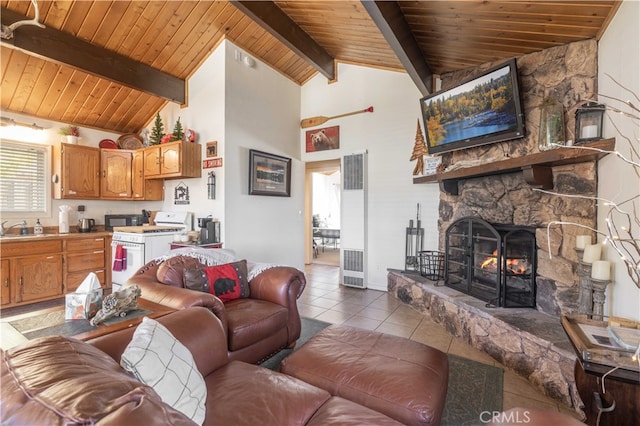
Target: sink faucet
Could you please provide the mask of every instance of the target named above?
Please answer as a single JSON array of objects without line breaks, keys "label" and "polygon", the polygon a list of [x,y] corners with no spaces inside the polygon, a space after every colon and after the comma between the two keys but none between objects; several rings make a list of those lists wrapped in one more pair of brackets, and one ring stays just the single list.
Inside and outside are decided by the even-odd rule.
[{"label": "sink faucet", "polygon": [[24,228],[26,228],[27,224],[26,220],[22,220],[24,221],[17,223],[5,228],[4,224],[8,222],[9,221],[4,221],[1,223],[0,224],[0,236],[4,236],[7,230],[17,226],[21,226]]}]

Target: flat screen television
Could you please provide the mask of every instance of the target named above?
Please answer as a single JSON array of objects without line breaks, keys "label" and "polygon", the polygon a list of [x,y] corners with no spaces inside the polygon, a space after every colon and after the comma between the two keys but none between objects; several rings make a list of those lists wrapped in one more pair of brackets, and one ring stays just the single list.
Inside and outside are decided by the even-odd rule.
[{"label": "flat screen television", "polygon": [[520,99],[516,61],[512,59],[454,87],[423,97],[420,102],[427,139],[427,146],[430,154],[437,154],[482,145],[519,138],[525,136],[524,119]]}]

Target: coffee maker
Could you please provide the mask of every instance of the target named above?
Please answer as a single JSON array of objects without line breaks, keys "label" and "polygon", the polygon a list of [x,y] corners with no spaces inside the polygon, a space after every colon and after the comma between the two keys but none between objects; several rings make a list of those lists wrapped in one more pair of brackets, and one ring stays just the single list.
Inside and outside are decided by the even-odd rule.
[{"label": "coffee maker", "polygon": [[220,243],[220,222],[210,217],[204,218],[198,218],[198,225],[200,228],[200,243],[205,244]]}]

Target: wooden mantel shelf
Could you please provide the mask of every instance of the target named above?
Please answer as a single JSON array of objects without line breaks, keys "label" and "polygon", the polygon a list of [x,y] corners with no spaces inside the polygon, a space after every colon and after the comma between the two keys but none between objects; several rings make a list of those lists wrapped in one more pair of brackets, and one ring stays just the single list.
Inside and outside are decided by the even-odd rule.
[{"label": "wooden mantel shelf", "polygon": [[452,195],[458,195],[458,181],[460,180],[501,174],[522,171],[526,182],[535,187],[545,189],[553,189],[552,167],[598,160],[607,154],[607,152],[600,152],[588,149],[579,149],[580,147],[595,148],[612,152],[615,148],[615,138],[610,138],[568,148],[559,148],[523,156],[455,170],[427,176],[414,177],[413,184],[439,182],[442,190]]}]

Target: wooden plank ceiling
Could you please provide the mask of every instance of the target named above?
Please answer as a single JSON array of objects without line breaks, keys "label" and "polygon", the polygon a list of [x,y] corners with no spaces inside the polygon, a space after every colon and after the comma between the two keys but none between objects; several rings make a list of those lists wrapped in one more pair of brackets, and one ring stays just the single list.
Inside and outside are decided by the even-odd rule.
[{"label": "wooden plank ceiling", "polygon": [[[274,2],[218,1],[49,1],[39,0],[40,20],[47,28],[22,27],[15,30],[13,39],[1,41],[1,110],[121,133],[140,132],[168,101],[183,101],[168,86],[181,87],[222,40],[228,39],[301,86],[319,72],[331,79],[339,77],[331,66],[335,61],[407,72],[422,92],[430,90],[430,76],[517,56],[579,40],[599,37],[617,10],[620,2],[603,0],[567,1],[512,1],[490,0],[460,1],[279,1]],[[35,12],[31,1],[0,0],[2,24],[7,25],[25,17],[33,18]]]}]

